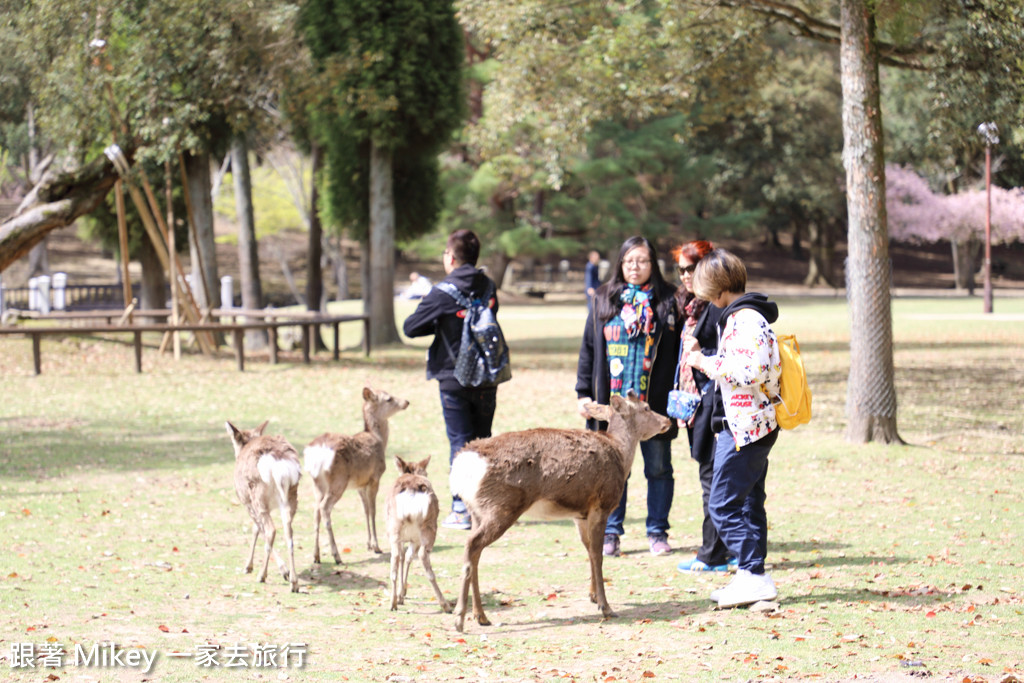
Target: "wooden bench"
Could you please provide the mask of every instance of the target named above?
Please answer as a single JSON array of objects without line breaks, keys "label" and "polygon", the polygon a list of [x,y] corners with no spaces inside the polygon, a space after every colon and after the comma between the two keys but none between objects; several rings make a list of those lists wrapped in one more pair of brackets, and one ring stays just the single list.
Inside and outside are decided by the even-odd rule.
[{"label": "wooden bench", "polygon": [[[362,321],[364,326],[363,347],[365,355],[370,355],[370,340],[369,317],[365,315],[321,315],[314,313],[306,314],[270,314],[260,311],[248,311],[238,317],[246,317],[245,321],[170,324],[166,323],[147,323],[116,325],[109,323],[112,317],[120,318],[120,312],[110,318],[105,315],[91,315],[95,319],[107,319],[106,324],[64,325],[33,325],[13,327],[0,327],[0,336],[29,336],[32,341],[34,373],[41,374],[41,341],[43,337],[62,337],[83,335],[128,333],[133,335],[136,371],[142,373],[142,334],[148,332],[168,333],[189,332],[203,332],[232,334],[239,372],[244,370],[244,333],[248,330],[266,330],[269,335],[270,362],[275,365],[278,361],[277,330],[283,327],[300,327],[302,335],[301,345],[303,362],[308,364],[310,360],[310,350],[314,328],[320,325],[332,325],[334,339],[333,359],[338,360],[340,356],[340,323]],[[150,314],[167,312],[137,311],[132,315],[140,317],[159,317]],[[88,315],[75,315],[79,319],[89,319]],[[264,320],[252,320],[256,315],[262,315]],[[66,314],[60,318],[70,317]]]}]

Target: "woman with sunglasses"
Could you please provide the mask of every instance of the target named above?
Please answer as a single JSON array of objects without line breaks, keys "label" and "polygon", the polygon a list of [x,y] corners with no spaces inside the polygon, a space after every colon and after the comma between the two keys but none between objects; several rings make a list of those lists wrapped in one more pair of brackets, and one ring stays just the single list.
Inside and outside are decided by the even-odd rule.
[{"label": "woman with sunglasses", "polygon": [[[581,415],[588,417],[582,406],[591,401],[607,405],[611,395],[623,395],[632,390],[656,412],[665,415],[668,393],[673,384],[680,340],[679,314],[674,296],[674,288],[664,280],[659,267],[655,247],[645,238],[635,235],[623,243],[609,281],[597,289],[584,331],[578,366],[576,387]],[[667,432],[640,443],[648,486],[646,528],[650,552],[654,555],[668,554],[672,550],[668,543],[668,519],[674,493],[674,478],[671,460],[671,441],[678,433],[674,423]],[[624,488],[620,504],[607,521],[603,550],[605,556],[620,556],[620,537],[623,533],[627,494]],[[605,429],[607,425],[588,418],[587,427],[592,430]]]},{"label": "woman with sunglasses", "polygon": [[[724,415],[720,402],[715,401],[715,384],[702,372],[681,362],[679,369],[680,385],[701,395],[701,401],[690,419],[678,425],[686,427],[691,456],[697,462],[703,505],[702,543],[695,557],[678,563],[677,568],[683,572],[727,571],[729,563],[728,552],[711,519],[708,506],[713,473],[715,441],[710,423],[716,407]],[[715,248],[709,241],[698,240],[685,243],[672,252],[676,261],[681,284],[676,293],[677,306],[683,313],[683,336],[689,335],[696,338],[705,354],[714,355],[717,350],[717,326],[722,309],[694,296],[692,283],[694,271],[699,261]]]}]

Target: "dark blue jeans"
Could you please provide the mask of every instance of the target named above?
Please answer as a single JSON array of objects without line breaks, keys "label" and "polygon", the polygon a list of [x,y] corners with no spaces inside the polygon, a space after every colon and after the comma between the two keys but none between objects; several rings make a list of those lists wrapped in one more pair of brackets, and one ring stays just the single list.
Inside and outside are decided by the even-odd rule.
[{"label": "dark blue jeans", "polygon": [[717,434],[713,477],[709,501],[709,511],[721,538],[733,556],[738,559],[738,568],[762,575],[767,552],[767,536],[768,526],[765,508],[765,484],[768,467],[768,456],[778,436],[778,429],[755,442],[737,449],[732,433],[727,429]]},{"label": "dark blue jeans", "polygon": [[[491,428],[496,407],[496,387],[481,388],[450,390],[440,390],[440,397],[447,435],[450,445],[450,465],[456,453],[468,442],[477,438],[491,437]],[[452,512],[466,512],[465,506],[459,497],[453,497]]]},{"label": "dark blue jeans", "polygon": [[[674,495],[674,474],[671,459],[671,440],[651,440],[640,442],[640,448],[644,463],[644,473],[648,484],[646,528],[648,534],[666,534],[669,528],[668,518]],[[628,486],[628,476],[619,506],[612,512],[607,521],[605,533],[621,535],[624,533],[624,524]]]}]

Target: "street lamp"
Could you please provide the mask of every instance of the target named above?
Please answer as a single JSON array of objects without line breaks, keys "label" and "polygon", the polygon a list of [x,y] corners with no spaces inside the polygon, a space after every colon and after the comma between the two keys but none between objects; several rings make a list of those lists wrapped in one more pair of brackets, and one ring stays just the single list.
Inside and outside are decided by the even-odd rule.
[{"label": "street lamp", "polygon": [[984,313],[993,313],[993,297],[991,277],[991,150],[992,146],[999,143],[998,128],[994,122],[984,122],[978,126],[977,131],[984,139],[986,147],[986,167],[985,171],[986,195],[985,234],[984,277]]}]

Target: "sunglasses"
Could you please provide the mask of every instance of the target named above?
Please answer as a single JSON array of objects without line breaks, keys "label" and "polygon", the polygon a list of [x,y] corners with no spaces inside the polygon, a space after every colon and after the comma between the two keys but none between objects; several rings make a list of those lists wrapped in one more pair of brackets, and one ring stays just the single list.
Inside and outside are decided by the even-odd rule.
[{"label": "sunglasses", "polygon": [[677,269],[680,276],[687,273],[692,274],[694,273],[697,264],[692,264],[687,266],[677,266]]}]

